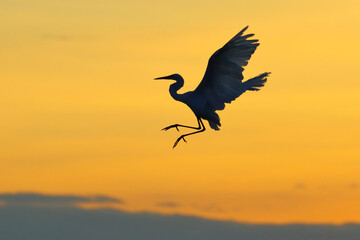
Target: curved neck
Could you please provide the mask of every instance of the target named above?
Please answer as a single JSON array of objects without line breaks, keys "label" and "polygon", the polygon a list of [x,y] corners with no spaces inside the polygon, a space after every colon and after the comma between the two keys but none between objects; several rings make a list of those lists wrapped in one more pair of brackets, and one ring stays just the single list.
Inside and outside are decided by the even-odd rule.
[{"label": "curved neck", "polygon": [[182,97],[182,94],[178,94],[177,92],[182,86],[183,88],[184,82],[185,81],[181,78],[177,79],[176,78],[176,82],[170,85],[169,91],[171,96],[176,100],[179,101],[181,101]]}]

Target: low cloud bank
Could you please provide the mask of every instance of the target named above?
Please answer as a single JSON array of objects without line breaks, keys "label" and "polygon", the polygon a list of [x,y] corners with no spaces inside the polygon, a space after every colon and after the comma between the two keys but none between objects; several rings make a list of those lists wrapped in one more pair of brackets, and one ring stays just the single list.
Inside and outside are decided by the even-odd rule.
[{"label": "low cloud bank", "polygon": [[[64,195],[59,196],[38,194],[20,193],[22,194],[0,194],[0,199],[4,204],[0,206],[0,239],[9,240],[44,240],[55,239],[78,240],[145,240],[197,240],[201,239],[212,240],[302,240],[306,239],[313,240],[358,240],[360,235],[360,225],[354,224],[347,224],[339,226],[331,225],[271,225],[243,224],[232,222],[210,220],[193,217],[177,215],[165,215],[145,213],[128,213],[113,209],[93,209],[89,210],[78,208],[74,204],[82,202],[122,202],[120,200],[105,196],[86,197],[82,196]],[[49,207],[37,208],[34,203],[45,205]],[[56,203],[56,208],[51,204]]]}]

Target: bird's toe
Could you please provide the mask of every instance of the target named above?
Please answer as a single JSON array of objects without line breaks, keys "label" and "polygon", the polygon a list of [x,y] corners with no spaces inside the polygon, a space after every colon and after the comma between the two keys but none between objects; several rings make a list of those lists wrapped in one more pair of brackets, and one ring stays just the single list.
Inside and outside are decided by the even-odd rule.
[{"label": "bird's toe", "polygon": [[173,146],[174,149],[177,145],[179,141],[179,139],[177,140],[176,141]]},{"label": "bird's toe", "polygon": [[175,142],[173,146],[174,149],[178,144],[180,140],[183,140],[186,144],[187,142],[183,136],[180,136]]}]

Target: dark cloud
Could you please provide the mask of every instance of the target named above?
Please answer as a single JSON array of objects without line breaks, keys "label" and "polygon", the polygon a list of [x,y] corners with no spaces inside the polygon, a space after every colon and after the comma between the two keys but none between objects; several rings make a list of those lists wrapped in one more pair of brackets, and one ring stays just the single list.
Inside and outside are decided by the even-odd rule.
[{"label": "dark cloud", "polygon": [[157,206],[161,207],[174,208],[178,207],[179,205],[178,203],[172,202],[160,202],[156,204],[158,205]]},{"label": "dark cloud", "polygon": [[29,205],[41,207],[42,206],[73,206],[79,203],[123,203],[123,200],[101,195],[93,196],[86,196],[64,195],[48,195],[32,193],[9,193],[7,194],[0,194],[0,200],[4,205],[11,206],[15,205],[18,206],[24,206]]},{"label": "dark cloud", "polygon": [[[306,239],[327,240],[354,240],[360,237],[360,225],[353,224],[339,225],[310,225],[294,224],[284,225],[258,224],[245,224],[227,221],[217,221],[188,216],[174,215],[165,215],[150,213],[128,213],[114,209],[83,209],[66,205],[61,207],[37,208],[30,205],[25,205],[18,207],[12,207],[8,205],[0,207],[0,239],[22,240],[27,239],[45,240],[54,239],[79,240],[116,240],[120,239],[137,240],[197,240],[201,239],[212,240],[237,240],[241,239],[248,240],[302,240]],[[80,202],[110,202],[118,200],[104,196],[87,197],[70,195],[57,196],[38,194],[22,194],[1,194],[1,200],[8,203],[16,201],[31,202],[65,202],[69,203]]]}]

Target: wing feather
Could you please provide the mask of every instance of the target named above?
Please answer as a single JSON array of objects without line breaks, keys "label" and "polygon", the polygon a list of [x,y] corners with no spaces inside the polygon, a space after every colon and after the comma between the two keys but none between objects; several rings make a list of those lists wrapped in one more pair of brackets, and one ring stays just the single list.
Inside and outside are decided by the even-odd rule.
[{"label": "wing feather", "polygon": [[210,58],[208,64],[205,74],[201,82],[194,92],[200,94],[213,106],[214,110],[221,110],[225,108],[225,103],[229,103],[241,95],[241,88],[243,77],[242,73],[249,60],[259,44],[257,39],[247,39],[255,35],[251,34],[243,35],[248,26],[243,29],[221,48],[214,53]]}]

